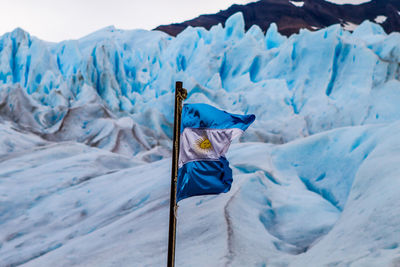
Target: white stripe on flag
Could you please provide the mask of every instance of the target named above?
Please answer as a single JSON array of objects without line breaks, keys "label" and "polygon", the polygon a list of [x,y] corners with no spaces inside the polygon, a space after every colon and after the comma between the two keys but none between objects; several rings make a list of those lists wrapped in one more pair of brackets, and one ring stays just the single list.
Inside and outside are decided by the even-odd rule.
[{"label": "white stripe on flag", "polygon": [[222,156],[224,156],[229,147],[232,140],[237,137],[243,134],[243,130],[238,128],[220,129],[213,129],[185,128],[181,134],[180,141],[179,168],[188,162],[200,160],[218,160]]}]

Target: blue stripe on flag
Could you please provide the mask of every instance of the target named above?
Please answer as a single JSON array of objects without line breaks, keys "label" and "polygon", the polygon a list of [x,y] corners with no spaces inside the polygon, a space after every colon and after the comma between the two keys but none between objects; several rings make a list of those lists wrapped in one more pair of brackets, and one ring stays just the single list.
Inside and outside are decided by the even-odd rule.
[{"label": "blue stripe on flag", "polygon": [[193,196],[211,194],[216,194],[228,192],[230,190],[233,179],[232,178],[232,171],[226,158],[221,157],[219,161],[197,161],[189,162],[184,165],[178,171],[177,194],[177,200],[179,201],[185,198]]},{"label": "blue stripe on flag", "polygon": [[212,106],[205,104],[185,104],[183,107],[182,114],[181,133],[186,128],[203,128],[220,129],[237,128],[242,129],[244,132],[255,119],[255,115],[242,115],[232,114],[218,109]]}]

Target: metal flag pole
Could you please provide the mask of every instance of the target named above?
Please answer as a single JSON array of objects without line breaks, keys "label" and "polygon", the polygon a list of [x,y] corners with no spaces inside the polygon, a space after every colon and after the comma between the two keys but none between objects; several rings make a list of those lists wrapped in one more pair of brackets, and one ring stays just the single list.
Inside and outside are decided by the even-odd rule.
[{"label": "metal flag pole", "polygon": [[182,86],[182,82],[178,81],[177,80],[175,88],[175,100],[174,123],[174,129],[172,155],[171,185],[170,205],[169,226],[168,253],[168,258],[167,267],[174,267],[175,261],[175,254],[176,232],[176,222],[177,210],[176,197],[177,185],[178,163],[179,156],[180,138],[180,130],[181,122],[182,104],[183,100],[187,98],[187,91]]}]

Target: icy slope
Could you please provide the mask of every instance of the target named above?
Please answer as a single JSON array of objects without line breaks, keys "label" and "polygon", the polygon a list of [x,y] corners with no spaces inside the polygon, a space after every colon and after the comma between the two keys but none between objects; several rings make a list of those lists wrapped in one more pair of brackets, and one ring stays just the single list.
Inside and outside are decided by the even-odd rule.
[{"label": "icy slope", "polygon": [[73,140],[127,155],[132,155],[144,150],[156,149],[155,160],[166,155],[171,136],[173,91],[175,80],[182,80],[189,93],[188,102],[206,102],[235,113],[255,113],[258,119],[247,136],[247,140],[279,143],[338,127],[396,121],[400,115],[400,94],[398,89],[400,85],[400,33],[387,34],[376,24],[365,22],[351,34],[337,25],[315,32],[304,31],[287,39],[278,33],[274,24],[265,35],[255,26],[245,33],[242,14],[238,12],[226,22],[226,27],[215,26],[209,32],[202,28],[189,28],[175,38],[160,32],[150,32],[141,30],[123,31],[109,27],[78,40],[70,40],[55,44],[42,41],[19,29],[0,37],[0,111],[2,117],[15,121],[23,128],[39,134],[48,140]]},{"label": "icy slope", "polygon": [[[339,266],[394,266],[399,263],[400,248],[398,243],[400,219],[398,215],[400,196],[397,192],[399,185],[400,123],[386,125],[362,126],[337,129],[282,145],[247,143],[233,145],[229,156],[235,177],[232,190],[226,194],[190,198],[180,202],[178,225],[177,254],[177,266],[299,266],[324,266],[329,264]],[[26,150],[3,154],[0,166],[1,196],[0,266],[13,266],[23,263],[27,266],[160,266],[165,265],[167,240],[170,160],[166,159],[152,163],[139,162],[116,154],[74,143],[45,143],[43,141]]]}]

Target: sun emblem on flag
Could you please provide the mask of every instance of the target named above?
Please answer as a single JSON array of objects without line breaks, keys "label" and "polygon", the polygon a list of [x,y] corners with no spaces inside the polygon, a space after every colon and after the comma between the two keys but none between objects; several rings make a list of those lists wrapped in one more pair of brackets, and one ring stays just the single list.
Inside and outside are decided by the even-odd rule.
[{"label": "sun emblem on flag", "polygon": [[209,139],[205,136],[202,137],[196,140],[196,149],[200,152],[206,153],[212,150],[213,148],[211,143]]}]

